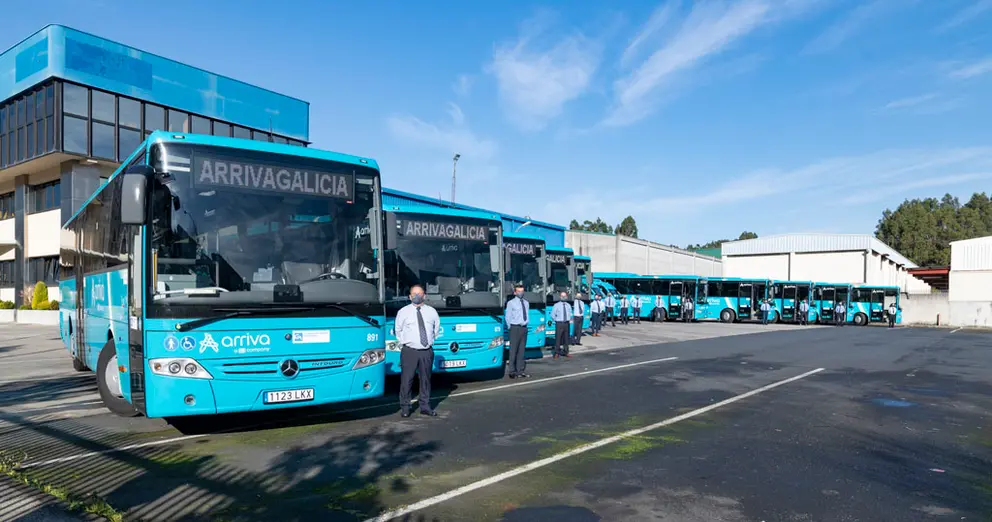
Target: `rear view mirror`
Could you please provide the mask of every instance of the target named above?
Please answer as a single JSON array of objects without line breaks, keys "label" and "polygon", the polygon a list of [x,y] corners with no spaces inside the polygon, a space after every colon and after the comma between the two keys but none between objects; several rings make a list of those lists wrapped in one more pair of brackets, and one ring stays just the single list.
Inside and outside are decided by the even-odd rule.
[{"label": "rear view mirror", "polygon": [[382,224],[380,218],[380,210],[376,208],[371,208],[368,213],[369,227],[369,233],[371,244],[373,248],[380,248],[380,232]]},{"label": "rear view mirror", "polygon": [[545,258],[539,258],[538,265],[538,270],[540,278],[547,278],[547,262]]},{"label": "rear view mirror", "polygon": [[145,224],[148,181],[154,174],[152,167],[145,165],[136,165],[127,169],[123,175],[122,182],[121,217],[121,222],[126,225],[140,225]]},{"label": "rear view mirror", "polygon": [[499,245],[490,245],[490,255],[491,271],[495,273],[501,272],[500,261],[501,250]]},{"label": "rear view mirror", "polygon": [[397,241],[397,223],[396,214],[393,212],[385,212],[385,229],[383,238],[384,240],[384,248],[390,250],[395,248]]}]

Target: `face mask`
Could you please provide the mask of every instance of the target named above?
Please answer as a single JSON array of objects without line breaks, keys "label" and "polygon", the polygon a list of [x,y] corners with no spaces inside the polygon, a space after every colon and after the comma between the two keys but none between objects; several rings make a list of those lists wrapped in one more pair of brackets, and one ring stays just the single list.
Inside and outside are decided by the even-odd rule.
[{"label": "face mask", "polygon": [[559,296],[559,300],[562,301],[567,301],[567,296]]},{"label": "face mask", "polygon": [[523,297],[524,292],[519,290],[515,292],[514,295],[519,298]]},{"label": "face mask", "polygon": [[410,297],[413,304],[421,304],[424,302],[425,296],[421,294],[415,294]]}]

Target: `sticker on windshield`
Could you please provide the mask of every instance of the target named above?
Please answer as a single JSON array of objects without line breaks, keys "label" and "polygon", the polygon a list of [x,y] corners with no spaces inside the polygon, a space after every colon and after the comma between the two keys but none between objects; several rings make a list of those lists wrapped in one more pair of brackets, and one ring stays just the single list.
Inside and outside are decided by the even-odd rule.
[{"label": "sticker on windshield", "polygon": [[330,343],[330,330],[304,330],[302,331],[292,331],[292,344]]},{"label": "sticker on windshield", "polygon": [[164,346],[166,350],[170,352],[174,351],[178,348],[179,344],[179,340],[174,336],[170,335],[165,338],[164,342]]},{"label": "sticker on windshield", "polygon": [[477,331],[477,325],[473,323],[471,324],[455,324],[455,331],[459,333],[473,333]]},{"label": "sticker on windshield", "polygon": [[212,349],[215,353],[219,353],[219,346],[217,342],[213,339],[211,334],[208,333],[204,335],[204,339],[200,341],[199,346],[199,353],[203,354],[207,351],[205,350]]},{"label": "sticker on windshield", "polygon": [[181,348],[185,351],[191,351],[196,347],[196,343],[195,339],[191,336],[184,336],[180,341]]}]

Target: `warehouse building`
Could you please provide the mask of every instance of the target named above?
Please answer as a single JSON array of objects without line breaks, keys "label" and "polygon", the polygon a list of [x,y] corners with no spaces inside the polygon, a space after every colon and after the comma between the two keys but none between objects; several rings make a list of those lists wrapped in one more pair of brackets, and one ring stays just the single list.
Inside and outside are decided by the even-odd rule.
[{"label": "warehouse building", "polygon": [[992,327],[992,236],[977,238],[951,242],[951,264],[947,273],[948,282],[947,291],[928,295],[910,295],[903,302],[903,321],[909,323],[963,327]]},{"label": "warehouse building", "polygon": [[644,275],[695,275],[711,277],[721,276],[723,272],[721,260],[714,257],[628,236],[589,232],[569,230],[565,232],[565,246],[572,249],[576,254],[591,257],[594,272],[627,272]]},{"label": "warehouse building", "polygon": [[[58,277],[59,229],[148,134],[155,129],[227,136],[307,146],[310,111],[308,103],[62,26],[51,24],[0,54],[0,299],[22,303],[21,290],[41,280],[54,288]],[[60,300],[57,288],[50,289],[50,299]]]},{"label": "warehouse building", "polygon": [[722,247],[723,275],[727,277],[747,277],[802,281],[821,281],[841,283],[899,286],[904,293],[930,293],[931,289],[926,283],[911,276],[907,271],[918,266],[892,248],[870,235],[836,234],[786,234],[724,243]]}]

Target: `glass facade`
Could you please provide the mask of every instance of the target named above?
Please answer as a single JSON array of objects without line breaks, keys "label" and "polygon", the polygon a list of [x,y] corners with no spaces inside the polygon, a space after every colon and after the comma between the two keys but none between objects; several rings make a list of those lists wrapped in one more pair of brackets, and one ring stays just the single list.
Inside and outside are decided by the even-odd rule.
[{"label": "glass facade", "polygon": [[39,185],[33,186],[31,192],[33,199],[33,205],[30,209],[31,212],[43,212],[60,208],[61,204],[61,194],[60,181],[56,180],[51,182]]},{"label": "glass facade", "polygon": [[[266,132],[234,125],[183,111],[165,107],[55,79],[0,104],[0,170],[51,152],[57,151],[121,163],[136,148],[143,138],[155,130],[165,130],[250,139],[303,146],[307,143]],[[61,121],[57,121],[56,108],[57,97],[61,104]]]}]

